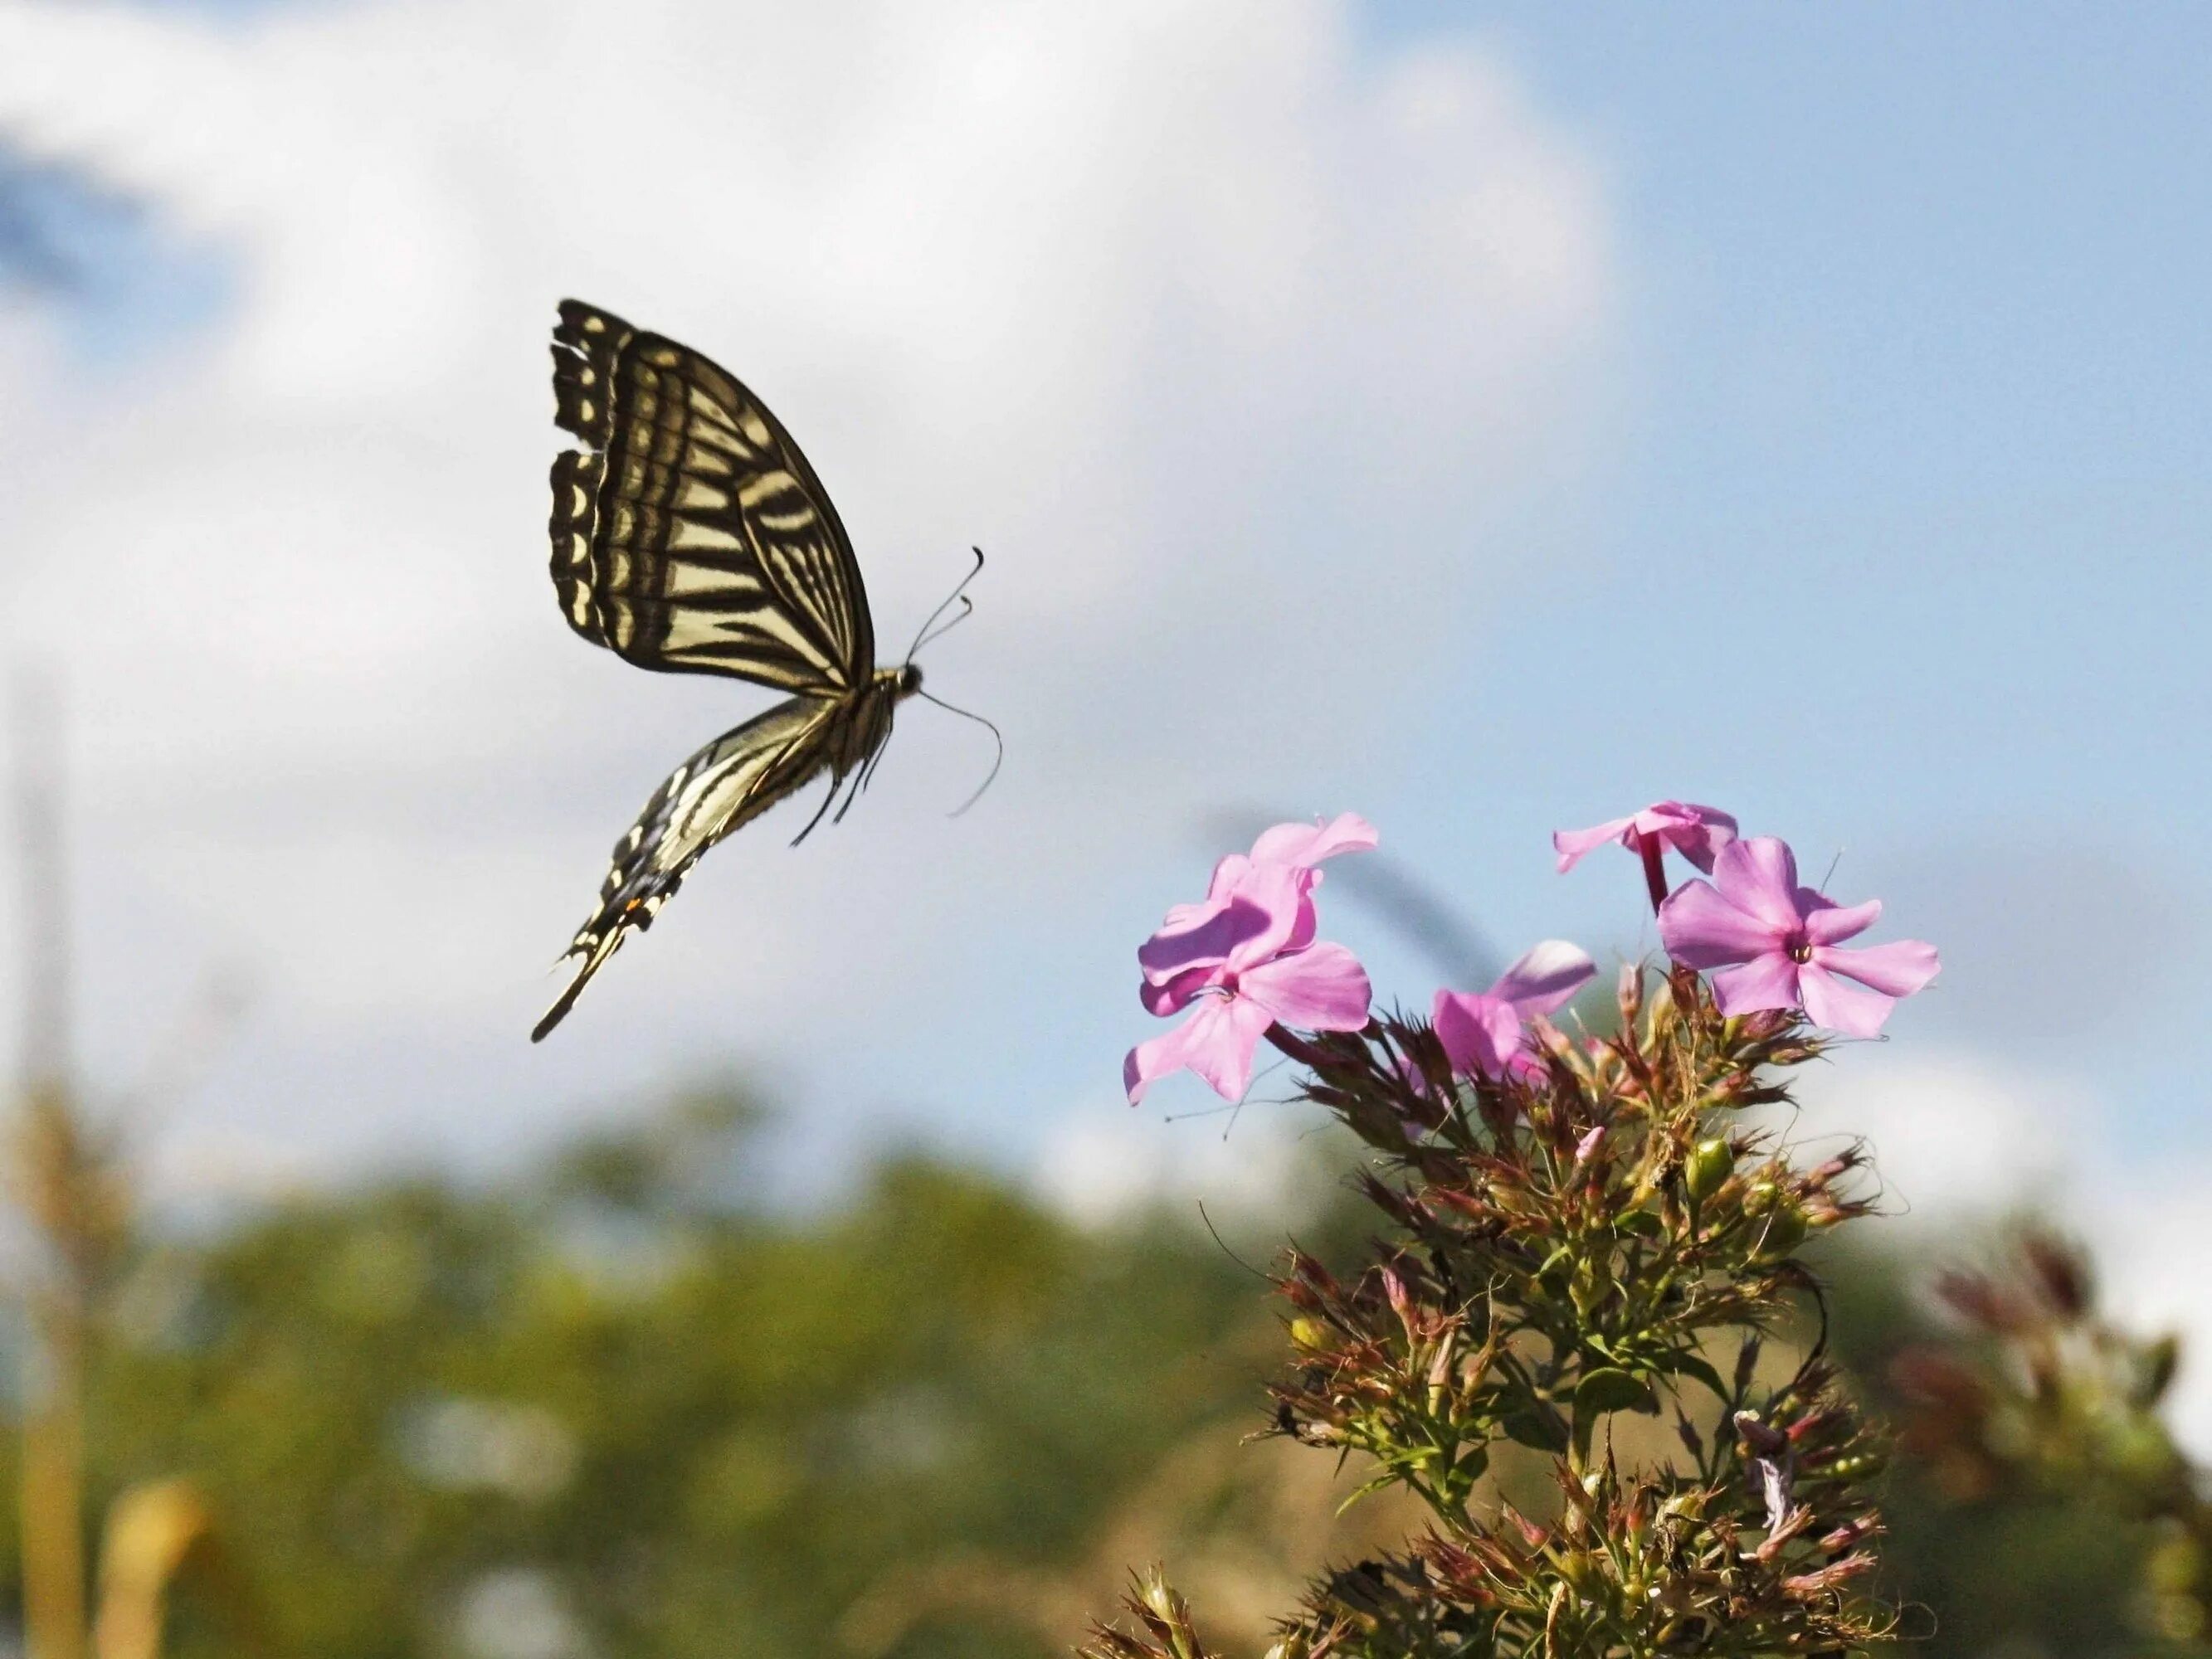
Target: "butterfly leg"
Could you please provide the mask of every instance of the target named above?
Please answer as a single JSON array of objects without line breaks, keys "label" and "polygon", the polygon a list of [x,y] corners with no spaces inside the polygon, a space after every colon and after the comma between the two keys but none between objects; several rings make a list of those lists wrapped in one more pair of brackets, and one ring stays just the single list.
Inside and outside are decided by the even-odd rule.
[{"label": "butterfly leg", "polygon": [[[828,813],[837,795],[839,785],[842,780],[833,774],[830,784],[821,805],[805,827],[793,838],[790,845],[796,847],[805,840]],[[837,816],[842,818],[842,812]]]}]

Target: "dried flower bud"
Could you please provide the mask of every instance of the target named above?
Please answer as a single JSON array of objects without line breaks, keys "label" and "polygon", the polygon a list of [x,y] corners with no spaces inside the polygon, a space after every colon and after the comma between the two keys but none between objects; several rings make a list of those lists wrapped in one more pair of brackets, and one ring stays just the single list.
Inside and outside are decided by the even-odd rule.
[{"label": "dried flower bud", "polygon": [[1412,1304],[1403,1279],[1395,1267],[1386,1266],[1381,1271],[1380,1276],[1388,1302],[1401,1323],[1406,1325],[1410,1334],[1413,1320]]},{"label": "dried flower bud", "polygon": [[1935,1285],[1936,1296],[1961,1317],[1993,1333],[2006,1333],[2022,1329],[2030,1317],[2015,1297],[1984,1274],[1954,1271],[1939,1274]]},{"label": "dried flower bud", "polygon": [[2032,1234],[2021,1240],[2021,1250],[2046,1301],[2062,1317],[2070,1320],[2079,1317],[2087,1310],[2091,1299],[2087,1264],[2077,1252],[2048,1236]]}]

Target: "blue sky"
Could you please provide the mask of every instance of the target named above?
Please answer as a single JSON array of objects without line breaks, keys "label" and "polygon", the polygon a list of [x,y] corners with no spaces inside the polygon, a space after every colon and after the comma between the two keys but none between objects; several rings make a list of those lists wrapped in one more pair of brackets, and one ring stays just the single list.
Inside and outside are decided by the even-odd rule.
[{"label": "blue sky", "polygon": [[[2212,138],[2196,80],[2212,41],[2202,8],[1868,7],[1610,9],[1604,17],[1540,7],[1486,7],[1481,27],[1524,66],[1550,106],[1601,137],[1631,270],[1625,394],[1566,534],[1585,538],[1571,580],[1516,592],[1442,703],[1432,736],[1511,779],[1504,799],[1469,820],[1474,861],[1495,866],[1553,817],[1600,817],[1615,797],[1697,789],[1796,838],[1814,868],[1846,846],[1838,891],[1887,895],[1895,922],[1947,945],[1953,983],[1923,1017],[1957,1001],[1965,1036],[1992,1042],[2039,1031],[2044,1062],[2100,1073],[2151,1137],[2206,1148],[2203,1090],[2117,1039],[2137,1019],[2172,1030],[2212,992],[2192,939],[2204,921],[2205,736],[2212,678],[2201,643],[2212,531],[2212,224],[2202,205]],[[2008,957],[2002,980],[2033,1013],[2018,1025],[1958,982],[1967,967]],[[1425,861],[1444,854],[1464,781],[1440,780],[1419,823]],[[1437,26],[1441,8],[1388,7],[1386,38]]]},{"label": "blue sky", "polygon": [[[1023,1165],[1079,1101],[1104,1109],[1121,1048],[1143,1035],[1126,954],[1160,908],[1201,884],[1224,814],[1359,807],[1382,824],[1395,868],[1429,884],[1506,951],[1560,933],[1601,951],[1644,945],[1627,862],[1551,875],[1547,834],[1670,793],[1714,801],[1794,842],[1815,876],[1839,853],[1835,896],[1889,901],[1883,936],[1928,936],[1946,951],[1946,982],[1899,1015],[1883,1064],[1923,1044],[2128,1119],[2095,1155],[2113,1168],[2210,1156],[2203,1089],[2164,1056],[2212,991],[2196,939],[2211,909],[2195,832],[2207,815],[2204,548],[2212,528],[2212,234],[2201,204],[2212,147],[2200,86],[2212,15],[2178,5],[2096,15],[2062,6],[1607,8],[1385,4],[1338,14],[1346,86],[1457,48],[1511,86],[1504,116],[1402,152],[1406,176],[1504,165],[1462,142],[1533,144],[1532,191],[1565,167],[1595,207],[1597,323],[1457,401],[1442,380],[1396,392],[1395,351],[1421,354],[1425,327],[1467,331],[1472,377],[1491,361],[1482,330],[1575,332],[1513,288],[1419,286],[1411,334],[1362,362],[1361,312],[1317,313],[1358,393],[1364,475],[1423,495],[1413,507],[1316,492],[1305,438],[1237,448],[1221,432],[1258,406],[1189,386],[1188,442],[1223,480],[1213,501],[1097,534],[1170,542],[1178,560],[1242,559],[1275,605],[1324,614],[1355,585],[1383,590],[1294,641],[1286,668],[1224,611],[1213,629],[1219,683],[1170,698],[1139,629],[1052,720],[1021,729],[1030,687],[1054,659],[1021,655],[1022,601],[985,583],[978,618],[933,655],[933,684],[1006,714],[1018,744],[998,801],[955,826],[937,817],[976,759],[965,734],[908,732],[868,808],[797,861],[700,879],[677,903],[702,920],[627,952],[562,1066],[426,1017],[273,1013],[191,1111],[240,1113],[241,1134],[296,1133],[286,1102],[333,1098],[349,1151],[480,1160],[638,1091],[726,1061],[762,1059],[805,1105],[797,1145],[846,1157],[887,1133],[945,1139]],[[535,592],[534,511],[487,495],[469,556],[509,560],[533,693],[623,711],[570,751],[528,749],[383,820],[360,806],[368,853],[405,877],[424,829],[465,811],[515,836],[562,812],[562,884],[529,895],[532,966],[572,925],[595,858],[651,777],[714,727],[705,690],[598,675]],[[951,922],[918,937],[902,977],[825,957],[795,969],[815,1000],[856,1000],[833,1036],[786,1046],[758,1031],[726,975],[752,904],[788,878],[820,902],[837,857],[868,868],[908,857]],[[860,262],[787,343],[742,303],[680,311],[680,326],[769,386],[827,473],[880,526],[894,492],[829,453],[871,453],[870,320],[834,315],[836,293],[884,306],[914,267]],[[118,410],[192,372],[204,338],[254,321],[257,234],[163,227],[176,280],[132,284],[73,337]],[[1246,749],[1214,800],[1191,790],[1081,884],[999,882],[1060,823],[1022,792],[1104,800],[1133,793],[1149,740],[1163,769],[1206,765],[1206,742]],[[88,893],[88,963],[127,981],[143,960],[211,952],[193,911],[150,877],[126,899]],[[1332,918],[1392,994],[1425,1003],[1433,970],[1370,908],[1347,871]],[[530,266],[531,295],[592,283],[611,304],[656,292],[647,256],[602,241]],[[928,501],[928,546],[992,534],[1000,507],[972,484],[955,511]],[[871,563],[886,638],[941,585]],[[1170,279],[1133,330],[1153,345],[1193,323]],[[455,750],[481,758],[532,723],[521,695]],[[953,275],[921,320],[988,333]],[[1373,562],[1375,514],[1424,548],[1405,565]],[[144,1048],[173,988],[105,1030]],[[853,231],[836,222],[793,238],[830,271]],[[313,10],[220,8],[240,38]],[[1355,734],[1328,726],[1331,683],[1359,687]],[[237,283],[228,324],[195,300],[218,267]],[[859,343],[811,383],[805,342]],[[513,407],[528,410],[538,367],[516,345]],[[538,319],[485,310],[469,326],[528,335]],[[1019,443],[1012,426],[948,448],[967,457]],[[525,457],[553,436],[520,425],[499,438]],[[412,757],[377,798],[426,786]],[[99,848],[144,827],[118,807]],[[382,1139],[357,1131],[388,1099],[394,1127]]]}]

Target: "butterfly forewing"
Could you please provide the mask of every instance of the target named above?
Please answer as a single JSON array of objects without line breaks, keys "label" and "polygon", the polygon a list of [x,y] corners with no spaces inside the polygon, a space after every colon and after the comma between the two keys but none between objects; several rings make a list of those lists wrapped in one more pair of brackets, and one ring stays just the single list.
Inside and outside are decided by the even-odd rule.
[{"label": "butterfly forewing", "polygon": [[572,300],[562,303],[553,348],[557,422],[591,447],[557,457],[552,472],[552,573],[563,613],[575,630],[642,667],[733,675],[798,692],[848,693],[864,685],[873,667],[873,636],[862,581],[845,532],[806,460],[772,414],[739,381],[699,353]]},{"label": "butterfly forewing", "polygon": [[615,847],[596,910],[575,935],[564,957],[580,963],[573,981],[532,1035],[539,1040],[565,1015],[586,982],[631,932],[646,928],[707,849],[787,797],[839,758],[840,739],[854,720],[854,706],[846,700],[800,696],[786,701],[713,741],[682,763],[656,790],[632,827]]}]

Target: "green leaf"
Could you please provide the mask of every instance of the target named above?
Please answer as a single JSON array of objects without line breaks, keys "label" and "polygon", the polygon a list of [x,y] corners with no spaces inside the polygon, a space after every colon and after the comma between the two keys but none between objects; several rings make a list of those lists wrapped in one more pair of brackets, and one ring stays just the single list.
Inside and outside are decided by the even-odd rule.
[{"label": "green leaf", "polygon": [[1579,1420],[1620,1410],[1633,1410],[1646,1414],[1656,1414],[1659,1405],[1648,1382],[1624,1370],[1608,1367],[1593,1370],[1583,1376],[1574,1391],[1575,1414]]},{"label": "green leaf", "polygon": [[1666,1356],[1656,1362],[1656,1369],[1668,1373],[1689,1376],[1707,1387],[1716,1396],[1724,1401],[1731,1398],[1730,1392],[1715,1368],[1695,1353],[1678,1352]]},{"label": "green leaf", "polygon": [[1385,1490],[1395,1483],[1395,1477],[1388,1472],[1371,1478],[1362,1484],[1345,1498],[1336,1508],[1334,1514],[1340,1517],[1362,1500],[1372,1494]]},{"label": "green leaf", "polygon": [[1505,1416],[1499,1425],[1508,1437],[1519,1443],[1554,1455],[1564,1452],[1568,1447],[1567,1428],[1557,1412],[1545,1406]]}]

